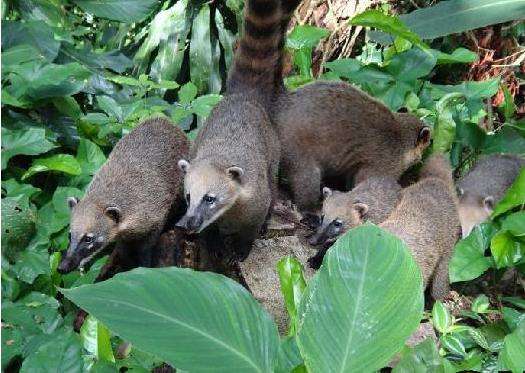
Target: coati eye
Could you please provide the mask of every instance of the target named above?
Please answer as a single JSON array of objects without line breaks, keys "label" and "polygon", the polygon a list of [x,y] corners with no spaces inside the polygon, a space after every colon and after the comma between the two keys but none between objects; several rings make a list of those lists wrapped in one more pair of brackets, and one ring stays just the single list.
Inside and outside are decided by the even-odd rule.
[{"label": "coati eye", "polygon": [[84,241],[87,243],[92,243],[94,238],[93,236],[87,235],[84,237]]},{"label": "coati eye", "polygon": [[342,221],[338,220],[334,220],[333,223],[333,225],[337,228],[338,228],[342,227],[343,223],[342,225]]},{"label": "coati eye", "polygon": [[185,197],[186,199],[186,201],[189,205],[190,201],[190,195],[188,192]]},{"label": "coati eye", "polygon": [[209,195],[205,195],[203,198],[203,199],[207,204],[211,204],[215,202],[216,201],[216,197]]}]

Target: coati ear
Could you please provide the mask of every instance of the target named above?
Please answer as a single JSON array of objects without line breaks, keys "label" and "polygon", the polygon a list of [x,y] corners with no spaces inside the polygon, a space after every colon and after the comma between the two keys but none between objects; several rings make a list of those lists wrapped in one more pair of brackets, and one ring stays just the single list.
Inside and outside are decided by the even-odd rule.
[{"label": "coati ear", "polygon": [[493,196],[488,196],[483,199],[483,205],[485,209],[489,212],[493,212],[492,211],[494,207],[494,200]]},{"label": "coati ear", "polygon": [[228,174],[232,179],[240,181],[240,180],[244,174],[244,170],[240,167],[236,166],[232,166],[227,169],[227,172]]},{"label": "coati ear", "polygon": [[353,204],[353,207],[358,213],[361,218],[365,218],[364,217],[368,211],[369,208],[367,204],[359,202],[357,202]]},{"label": "coati ear", "polygon": [[328,187],[323,187],[322,192],[324,198],[326,198],[332,195],[333,191]]},{"label": "coati ear", "polygon": [[189,168],[190,164],[187,160],[183,159],[182,159],[178,161],[178,165],[181,170],[186,173]]},{"label": "coati ear", "polygon": [[119,208],[115,206],[108,206],[105,211],[105,214],[110,218],[116,223],[118,224],[121,220],[121,212]]},{"label": "coati ear", "polygon": [[430,143],[431,133],[430,128],[426,126],[422,128],[419,131],[416,143],[416,145],[426,145]]},{"label": "coati ear", "polygon": [[71,209],[77,205],[79,201],[80,200],[76,197],[67,197],[67,202],[70,209]]}]

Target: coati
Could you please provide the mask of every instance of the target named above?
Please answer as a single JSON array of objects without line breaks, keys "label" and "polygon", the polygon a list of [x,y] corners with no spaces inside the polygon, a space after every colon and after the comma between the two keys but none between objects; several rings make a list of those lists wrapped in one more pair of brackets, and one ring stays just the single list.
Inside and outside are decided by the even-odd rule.
[{"label": "coati", "polygon": [[509,188],[519,173],[521,168],[525,166],[525,159],[518,156],[510,155],[489,155],[481,158],[458,183],[459,205],[459,213],[462,226],[462,233],[463,237],[467,236],[475,226],[488,218],[492,212],[494,206],[503,196],[507,188]]},{"label": "coati", "polygon": [[[420,174],[420,180],[416,183],[399,191],[397,202],[389,217],[378,225],[396,235],[404,241],[410,249],[415,260],[422,271],[425,287],[432,281],[431,294],[434,299],[441,299],[449,292],[448,264],[454,245],[459,238],[460,230],[460,225],[457,207],[457,199],[453,183],[450,165],[443,155],[435,154],[430,157],[424,165]],[[353,222],[356,226],[365,222],[364,215],[354,213]],[[321,262],[323,251],[309,260],[312,266]],[[358,207],[362,210],[370,209],[365,203]]]},{"label": "coati", "polygon": [[[68,198],[71,214],[69,247],[58,268],[60,273],[67,273],[85,264],[98,253],[113,243],[117,244],[115,250],[119,251],[130,262],[124,266],[132,267],[136,265],[151,266],[153,258],[150,249],[156,242],[170,215],[184,204],[182,197],[182,182],[183,176],[177,165],[177,160],[188,155],[189,147],[188,141],[183,131],[164,118],[157,118],[144,121],[118,142],[109,156],[107,161],[96,174],[88,187],[85,195],[80,201],[73,197]],[[134,263],[136,258],[140,263]]]},{"label": "coati", "polygon": [[277,108],[274,113],[274,120],[281,142],[282,149],[280,171],[290,188],[295,202],[302,211],[312,213],[319,203],[322,180],[328,178],[344,178],[357,184],[369,177],[376,175],[390,176],[397,179],[406,169],[421,159],[422,152],[428,146],[430,139],[430,129],[417,118],[409,114],[393,113],[384,105],[360,90],[344,82],[317,82],[300,88],[296,91],[283,94],[276,100]]},{"label": "coati", "polygon": [[431,282],[431,294],[434,299],[441,299],[449,292],[448,263],[454,246],[460,235],[460,224],[457,206],[458,203],[452,178],[452,172],[449,161],[441,154],[433,154],[424,164],[420,173],[420,181],[402,190],[400,194],[399,202],[389,217],[378,226],[388,230],[403,240],[410,249],[415,260],[421,269],[425,287]]},{"label": "coati", "polygon": [[383,222],[390,215],[396,204],[401,187],[394,178],[386,176],[373,176],[361,182],[349,192],[342,192],[333,190],[327,187],[323,187],[323,201],[321,223],[316,232],[309,240],[310,245],[317,245],[334,242],[338,236],[342,234],[365,221],[369,221],[377,224]]},{"label": "coati", "polygon": [[[241,260],[247,256],[254,240],[259,233],[269,213],[275,191],[280,149],[279,140],[268,113],[273,94],[280,88],[276,86],[275,75],[282,51],[281,23],[283,12],[279,0],[248,0],[245,5],[244,33],[240,41],[228,79],[225,98],[216,106],[200,131],[192,147],[189,160],[181,159],[178,164],[185,173],[184,184],[188,208],[186,214],[176,225],[192,232],[205,234],[216,231],[229,253],[233,253],[235,258]],[[208,241],[218,242],[215,233]]]}]

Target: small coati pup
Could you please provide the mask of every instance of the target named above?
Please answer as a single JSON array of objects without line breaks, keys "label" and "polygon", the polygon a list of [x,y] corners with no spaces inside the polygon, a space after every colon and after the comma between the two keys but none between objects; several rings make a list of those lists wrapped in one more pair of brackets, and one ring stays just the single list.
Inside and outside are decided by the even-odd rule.
[{"label": "small coati pup", "polygon": [[386,176],[373,176],[360,183],[349,192],[334,191],[327,187],[323,187],[323,200],[321,223],[316,232],[309,240],[310,245],[317,245],[334,242],[338,236],[344,233],[348,230],[366,221],[369,221],[376,224],[383,222],[390,214],[395,207],[401,187],[394,178]]},{"label": "small coati pup", "polygon": [[[280,88],[276,86],[275,73],[282,51],[281,20],[283,14],[279,0],[248,0],[245,5],[244,33],[241,39],[227,83],[226,96],[215,108],[199,133],[192,147],[190,160],[181,159],[178,164],[185,173],[184,185],[188,209],[185,216],[176,224],[190,232],[207,234],[216,231],[230,253],[239,259],[245,258],[268,216],[275,192],[280,149],[277,134],[270,121],[268,110],[273,94]],[[219,241],[214,233],[207,241]]]},{"label": "small coati pup", "polygon": [[400,193],[399,202],[389,217],[379,226],[398,236],[407,244],[422,272],[425,287],[432,281],[431,294],[434,299],[441,299],[449,292],[448,263],[454,246],[459,237],[461,227],[457,207],[458,203],[452,178],[452,172],[449,161],[442,155],[434,154],[426,162],[421,169],[420,180],[413,185],[403,189]]},{"label": "small coati pup", "polygon": [[73,197],[67,198],[71,211],[70,234],[70,245],[58,268],[60,273],[67,273],[83,265],[112,243],[116,244],[115,250],[121,251],[129,260],[129,267],[137,265],[131,257],[137,255],[141,266],[152,266],[151,248],[157,241],[171,213],[183,206],[182,187],[183,176],[177,165],[177,160],[187,155],[189,150],[188,141],[183,131],[164,118],[157,118],[144,121],[118,142],[112,151],[107,161],[96,174],[88,187],[85,195],[80,201]]},{"label": "small coati pup", "polygon": [[[448,264],[454,245],[459,238],[460,226],[457,204],[458,203],[452,179],[452,172],[449,162],[441,155],[436,154],[431,156],[424,165],[420,174],[420,180],[416,183],[399,191],[396,205],[389,217],[378,225],[396,235],[404,241],[410,249],[415,260],[422,271],[425,287],[432,281],[431,294],[434,299],[441,299],[449,292]],[[354,224],[358,225],[364,223],[363,214],[353,214]],[[312,266],[322,262],[322,252],[309,260]],[[367,209],[363,205],[359,209]]]},{"label": "small coati pup", "polygon": [[459,207],[459,211],[462,227],[462,234],[465,238],[476,225],[482,222],[488,218],[492,212],[494,206],[503,196],[505,192],[513,182],[519,173],[521,168],[525,166],[525,159],[518,156],[510,155],[489,155],[481,158],[457,184],[458,193],[460,198]]},{"label": "small coati pup", "polygon": [[302,211],[313,213],[319,202],[322,179],[330,178],[346,178],[347,182],[353,180],[357,184],[369,177],[376,175],[390,176],[397,179],[408,168],[421,159],[422,152],[428,146],[430,139],[430,129],[417,118],[409,114],[393,113],[384,105],[360,90],[344,82],[317,82],[288,93],[282,94],[276,102],[277,108],[273,118],[280,137],[282,150],[280,171],[282,176],[290,186],[294,201]]}]

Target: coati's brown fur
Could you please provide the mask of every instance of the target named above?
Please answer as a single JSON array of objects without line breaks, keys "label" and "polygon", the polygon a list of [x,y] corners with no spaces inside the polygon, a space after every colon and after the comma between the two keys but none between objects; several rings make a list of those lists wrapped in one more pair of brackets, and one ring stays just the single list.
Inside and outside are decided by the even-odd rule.
[{"label": "coati's brown fur", "polygon": [[118,142],[112,151],[107,161],[96,174],[87,189],[85,196],[80,200],[69,198],[71,210],[70,235],[70,246],[59,267],[59,271],[66,273],[71,271],[111,244],[116,243],[115,249],[128,257],[136,254],[141,260],[141,265],[148,266],[152,265],[152,261],[150,248],[155,244],[171,213],[183,206],[182,193],[182,183],[183,175],[177,165],[177,160],[188,155],[189,147],[188,141],[183,131],[164,118],[157,118],[144,121]]},{"label": "coati's brown fur", "polygon": [[363,181],[357,185],[349,192],[343,192],[332,190],[327,187],[323,187],[323,200],[321,224],[318,228],[316,234],[310,238],[309,242],[313,245],[322,244],[328,242],[334,242],[337,237],[350,229],[367,221],[377,224],[386,220],[396,205],[401,187],[394,178],[386,176],[373,176]]},{"label": "coati's brown fur", "polygon": [[454,246],[459,237],[460,225],[457,207],[458,203],[453,183],[451,165],[444,156],[436,154],[431,156],[424,165],[420,174],[420,180],[415,184],[404,189],[400,193],[400,200],[389,218],[378,226],[388,230],[403,240],[411,250],[415,260],[421,269],[425,286],[432,282],[431,294],[434,299],[441,299],[449,292],[448,264]]},{"label": "coati's brown fur", "polygon": [[[282,10],[279,0],[248,0],[245,4],[244,32],[237,50],[227,84],[226,96],[213,111],[200,131],[192,147],[190,161],[182,160],[178,163],[185,172],[185,191],[189,207],[186,214],[177,225],[195,233],[217,231],[228,249],[242,259],[246,255],[268,216],[275,189],[279,158],[279,140],[269,117],[268,108],[276,89],[275,72],[280,60],[282,42],[281,30]],[[213,235],[210,241],[218,241]]]},{"label": "coati's brown fur", "polygon": [[393,113],[384,105],[360,90],[344,82],[317,82],[279,96],[274,120],[282,145],[280,172],[290,187],[294,200],[301,210],[312,212],[319,203],[322,180],[328,178],[347,178],[356,184],[372,176],[382,175],[397,178],[410,166],[420,160],[423,150],[428,146],[430,138],[430,130],[418,119],[408,114]]},{"label": "coati's brown fur", "polygon": [[458,193],[460,197],[459,211],[462,227],[462,231],[463,237],[466,237],[475,226],[488,218],[492,212],[494,206],[503,196],[505,192],[513,182],[519,173],[521,168],[525,167],[525,159],[514,155],[496,155],[483,156],[458,183]]},{"label": "coati's brown fur", "polygon": [[[457,207],[458,203],[452,178],[452,172],[449,162],[441,155],[436,154],[431,156],[424,165],[420,173],[420,180],[413,185],[399,191],[397,203],[388,218],[378,225],[388,230],[403,240],[410,249],[422,272],[425,287],[432,282],[431,294],[434,299],[441,299],[449,292],[448,263],[454,246],[460,236],[460,225]],[[312,265],[320,264],[324,252],[320,253],[309,260]],[[366,219],[361,219],[361,214],[353,215],[355,226],[364,223]]]}]

